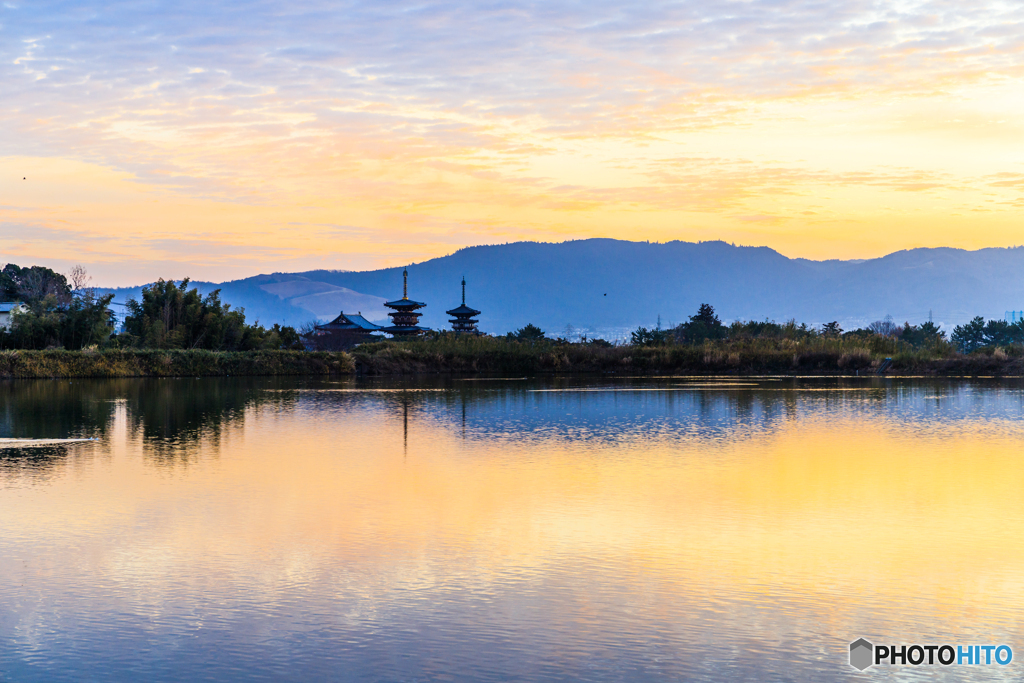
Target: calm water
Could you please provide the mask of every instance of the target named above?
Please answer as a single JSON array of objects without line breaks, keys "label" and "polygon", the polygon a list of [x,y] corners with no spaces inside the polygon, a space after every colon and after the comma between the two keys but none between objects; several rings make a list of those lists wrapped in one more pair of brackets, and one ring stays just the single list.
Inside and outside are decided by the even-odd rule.
[{"label": "calm water", "polygon": [[[7,681],[356,681],[546,681],[923,679],[1008,680],[1024,672],[1024,384],[1014,381],[692,379],[669,378],[337,381],[283,379],[47,381],[0,384],[0,438],[90,438],[96,441],[27,446],[0,442],[0,680]],[[1008,643],[1016,654],[1010,666],[854,670],[847,665],[848,643],[861,635],[877,643]]]}]

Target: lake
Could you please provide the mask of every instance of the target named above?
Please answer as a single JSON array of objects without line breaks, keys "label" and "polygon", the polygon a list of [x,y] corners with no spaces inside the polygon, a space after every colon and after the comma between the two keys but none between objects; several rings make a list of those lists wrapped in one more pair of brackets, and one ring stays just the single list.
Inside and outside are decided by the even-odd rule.
[{"label": "lake", "polygon": [[0,672],[1,681],[572,681],[925,679],[1019,680],[1021,666],[873,667],[860,674],[848,664],[849,643],[1005,643],[1024,659],[1024,384],[1019,380],[614,377],[510,378],[485,379],[339,380],[272,378],[23,381],[0,384]]}]

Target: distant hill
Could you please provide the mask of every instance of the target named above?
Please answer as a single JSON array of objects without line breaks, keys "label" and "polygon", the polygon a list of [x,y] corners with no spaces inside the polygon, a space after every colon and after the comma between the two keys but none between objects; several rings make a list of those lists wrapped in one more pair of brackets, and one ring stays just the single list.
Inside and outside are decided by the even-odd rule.
[{"label": "distant hill", "polygon": [[[721,242],[671,242],[663,244],[602,239],[591,239],[554,244],[529,242],[464,248],[453,254],[409,266],[409,297],[427,303],[422,323],[433,328],[448,328],[446,310],[459,305],[461,276],[467,276],[467,304],[482,310],[481,329],[499,334],[532,322],[557,335],[568,325],[610,337],[636,327],[682,322],[704,302],[711,303],[725,322],[740,319],[796,320],[816,325],[837,319],[847,330],[890,315],[897,321],[923,322],[932,314],[934,321],[950,327],[978,315],[1001,318],[1005,311],[1024,308],[1024,248],[997,248],[968,251],[946,247],[900,251],[881,258],[855,261],[790,259],[767,247],[740,247]],[[319,270],[293,274],[276,273],[219,284],[197,283],[205,291],[220,287],[223,300],[246,309],[247,319],[298,325],[312,319],[332,319],[339,311],[360,312],[370,320],[384,320],[384,301],[402,296],[401,267],[372,271],[352,272]],[[138,294],[139,288],[114,290],[119,300]]]}]

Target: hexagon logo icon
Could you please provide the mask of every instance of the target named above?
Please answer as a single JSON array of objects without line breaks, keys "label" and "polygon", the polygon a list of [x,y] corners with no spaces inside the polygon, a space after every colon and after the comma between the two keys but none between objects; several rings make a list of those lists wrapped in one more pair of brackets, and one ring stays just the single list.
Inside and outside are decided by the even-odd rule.
[{"label": "hexagon logo icon", "polygon": [[850,665],[857,669],[862,671],[872,665],[873,655],[873,644],[863,638],[859,639],[851,643],[849,647],[850,649],[849,660]]}]

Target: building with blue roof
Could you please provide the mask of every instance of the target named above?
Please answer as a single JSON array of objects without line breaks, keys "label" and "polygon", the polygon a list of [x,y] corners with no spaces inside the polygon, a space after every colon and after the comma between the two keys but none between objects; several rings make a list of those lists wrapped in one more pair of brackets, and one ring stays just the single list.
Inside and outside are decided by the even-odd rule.
[{"label": "building with blue roof", "polygon": [[25,312],[29,309],[21,302],[0,302],[0,329],[10,329],[13,323],[12,316],[12,312]]},{"label": "building with blue roof", "polygon": [[303,337],[304,342],[308,350],[338,350],[351,348],[360,343],[382,338],[371,333],[382,330],[382,327],[365,319],[361,314],[346,314],[342,311],[335,319],[328,323],[314,326],[313,331]]}]

